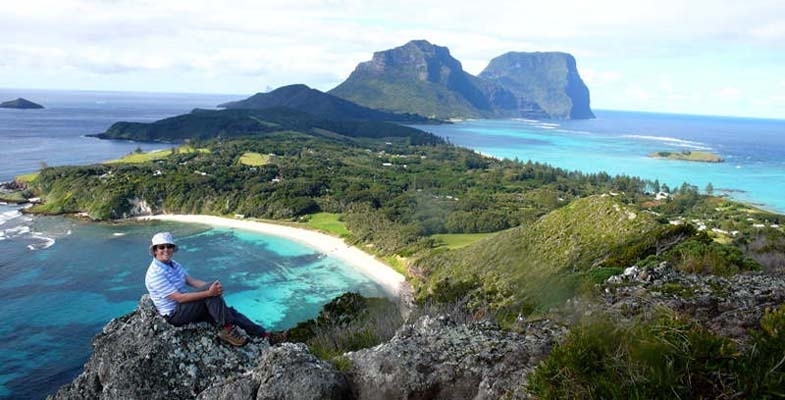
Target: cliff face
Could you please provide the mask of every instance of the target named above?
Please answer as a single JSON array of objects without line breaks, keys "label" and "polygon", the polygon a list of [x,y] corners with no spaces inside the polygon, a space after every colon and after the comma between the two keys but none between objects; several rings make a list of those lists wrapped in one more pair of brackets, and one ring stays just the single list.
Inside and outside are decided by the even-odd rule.
[{"label": "cliff face", "polygon": [[173,327],[157,315],[148,296],[144,295],[135,311],[110,322],[93,341],[93,353],[80,376],[48,399],[219,399],[248,400],[271,399],[318,399],[461,398],[494,399],[506,393],[519,393],[511,398],[525,398],[522,388],[526,376],[554,342],[554,331],[546,324],[531,327],[526,336],[504,331],[489,323],[458,323],[446,317],[423,317],[401,328],[389,343],[345,355],[351,365],[345,373],[339,372],[333,365],[314,357],[303,343],[285,343],[271,347],[264,340],[254,339],[241,349],[232,347],[217,339],[215,330],[205,323]]},{"label": "cliff face", "polygon": [[348,79],[328,93],[368,107],[389,111],[414,113],[434,118],[448,118],[460,115],[478,117],[486,113],[492,113],[492,106],[484,94],[478,79],[463,71],[461,63],[450,55],[448,48],[430,44],[423,40],[417,40],[393,49],[374,53],[373,60],[359,64]]},{"label": "cliff face", "polygon": [[573,56],[563,53],[509,53],[494,60],[479,77],[466,73],[458,60],[452,57],[446,47],[437,46],[423,40],[417,40],[393,49],[374,53],[372,60],[359,64],[349,78],[328,93],[368,107],[390,111],[414,113],[437,118],[476,118],[521,117],[545,119],[594,118],[589,106],[589,91],[579,77]]},{"label": "cliff face", "polygon": [[569,54],[557,52],[536,52],[532,53],[514,52],[509,52],[492,60],[486,68],[480,73],[479,77],[504,87],[512,92],[522,106],[529,104],[535,104],[544,110],[550,117],[562,119],[580,119],[595,118],[590,108],[589,91],[579,75],[574,57]]}]

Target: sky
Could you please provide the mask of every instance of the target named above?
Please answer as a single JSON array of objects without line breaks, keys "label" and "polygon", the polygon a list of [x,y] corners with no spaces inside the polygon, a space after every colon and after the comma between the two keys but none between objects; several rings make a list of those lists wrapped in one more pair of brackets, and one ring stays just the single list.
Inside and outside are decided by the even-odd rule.
[{"label": "sky", "polygon": [[358,64],[372,59],[374,52],[392,49],[415,39],[446,47],[469,74],[478,75],[493,58],[509,52],[561,51],[575,56],[579,73],[590,90],[592,109],[719,115],[785,119],[785,8],[780,0],[654,0],[552,0],[535,2],[515,0],[454,1],[372,0],[235,0],[228,2],[203,0],[0,0],[0,88],[12,88],[238,94],[238,99],[291,84],[303,84],[326,92],[346,80]]}]

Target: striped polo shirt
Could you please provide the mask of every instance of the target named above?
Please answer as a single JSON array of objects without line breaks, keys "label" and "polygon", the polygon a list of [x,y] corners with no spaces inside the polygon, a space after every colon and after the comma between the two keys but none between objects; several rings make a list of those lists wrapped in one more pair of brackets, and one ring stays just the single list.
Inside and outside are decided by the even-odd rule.
[{"label": "striped polo shirt", "polygon": [[145,284],[152,300],[159,313],[164,316],[169,316],[174,312],[177,306],[177,302],[166,297],[176,292],[186,292],[187,288],[186,283],[186,272],[182,265],[173,260],[170,265],[165,264],[154,258],[150,264],[146,273],[145,280]]}]

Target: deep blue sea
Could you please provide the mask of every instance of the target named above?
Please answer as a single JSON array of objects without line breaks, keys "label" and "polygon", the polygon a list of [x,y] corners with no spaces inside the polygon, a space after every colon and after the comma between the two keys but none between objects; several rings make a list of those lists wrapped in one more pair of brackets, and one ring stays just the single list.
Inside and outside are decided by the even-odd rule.
[{"label": "deep blue sea", "polygon": [[[63,217],[32,217],[21,214],[16,206],[0,204],[0,321],[0,398],[41,399],[74,378],[89,357],[91,340],[109,320],[133,310],[144,291],[143,275],[151,257],[146,253],[149,239],[155,231],[172,230],[182,247],[175,257],[200,279],[221,279],[226,288],[228,302],[271,329],[285,328],[315,315],[323,303],[350,289],[377,296],[382,289],[344,264],[298,243],[241,231],[167,222],[90,224]],[[581,121],[477,120],[450,125],[422,127],[455,143],[497,157],[544,162],[571,170],[640,176],[676,187],[687,181],[703,190],[707,183],[737,199],[785,214],[785,121],[594,110],[598,119]],[[149,150],[172,147],[168,145],[96,140],[84,135],[103,132],[115,121],[151,121],[247,97],[243,95],[216,95],[40,91],[0,89],[0,101],[23,97],[47,107],[43,110],[0,110],[0,182],[47,165],[84,164],[117,158],[138,149]],[[647,155],[661,150],[702,150],[718,153],[728,161],[718,165],[650,159]]]}]

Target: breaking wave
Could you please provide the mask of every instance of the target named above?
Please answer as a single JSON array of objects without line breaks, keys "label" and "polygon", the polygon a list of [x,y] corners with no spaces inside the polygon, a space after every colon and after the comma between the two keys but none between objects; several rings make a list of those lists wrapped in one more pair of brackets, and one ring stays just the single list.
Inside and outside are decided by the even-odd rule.
[{"label": "breaking wave", "polygon": [[688,149],[699,150],[709,150],[712,148],[704,144],[699,142],[675,138],[671,137],[643,135],[630,134],[621,136],[624,137],[641,140],[657,141],[669,146]]}]

